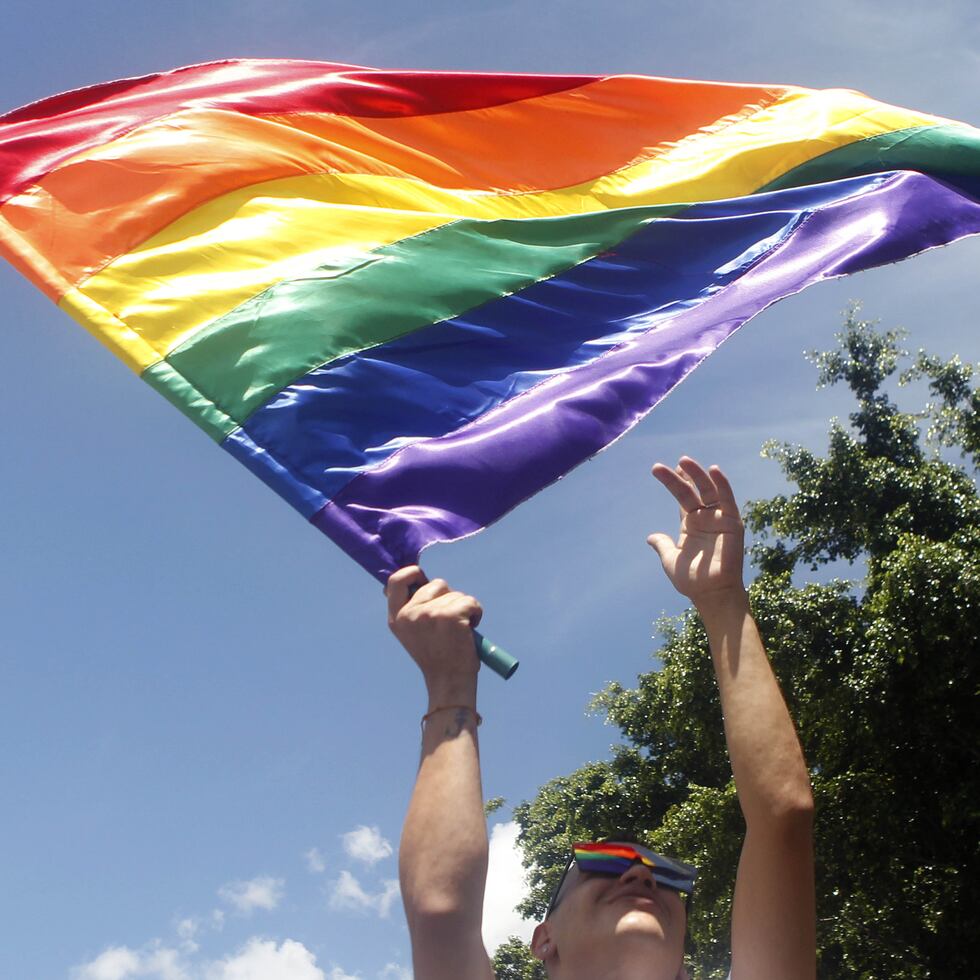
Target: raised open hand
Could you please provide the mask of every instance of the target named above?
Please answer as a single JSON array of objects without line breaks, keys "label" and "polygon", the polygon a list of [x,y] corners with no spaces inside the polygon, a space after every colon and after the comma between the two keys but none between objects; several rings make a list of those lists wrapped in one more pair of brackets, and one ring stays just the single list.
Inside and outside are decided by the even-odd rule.
[{"label": "raised open hand", "polygon": [[661,463],[655,464],[651,472],[672,494],[679,503],[681,518],[679,534],[676,542],[666,533],[649,534],[648,543],[657,551],[669,580],[679,592],[695,602],[727,591],[744,589],[742,575],[744,528],[731,486],[717,465],[706,471],[694,459],[684,456],[673,469]]}]

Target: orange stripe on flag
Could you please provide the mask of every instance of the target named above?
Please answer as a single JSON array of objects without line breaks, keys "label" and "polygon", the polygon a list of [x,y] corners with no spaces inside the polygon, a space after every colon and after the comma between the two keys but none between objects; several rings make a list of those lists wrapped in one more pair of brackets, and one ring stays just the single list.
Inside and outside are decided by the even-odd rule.
[{"label": "orange stripe on flag", "polygon": [[140,128],[122,138],[76,156],[0,208],[0,218],[32,248],[42,247],[49,263],[61,276],[31,277],[54,299],[203,203],[240,188],[284,177],[329,172],[410,177],[441,188],[509,192],[532,192],[581,184],[649,157],[689,135],[738,114],[772,103],[789,89],[624,76],[601,79],[572,90],[493,107],[432,115],[391,118],[353,117],[305,112],[272,116],[250,116],[215,108],[186,110]]}]

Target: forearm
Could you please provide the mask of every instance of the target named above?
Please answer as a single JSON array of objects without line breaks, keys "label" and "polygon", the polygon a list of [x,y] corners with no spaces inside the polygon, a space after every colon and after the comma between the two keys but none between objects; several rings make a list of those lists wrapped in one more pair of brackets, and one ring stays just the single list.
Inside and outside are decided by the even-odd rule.
[{"label": "forearm", "polygon": [[813,803],[809,777],[797,735],[752,616],[742,577],[744,529],[732,488],[719,467],[705,469],[689,457],[682,457],[675,469],[657,463],[653,472],[680,504],[682,517],[677,543],[661,532],[648,537],[676,589],[694,601],[707,631],[723,711],[725,734],[746,830],[735,886],[732,925],[732,976],[737,980],[806,980],[815,976],[815,914],[812,834]]},{"label": "forearm", "polygon": [[785,825],[808,824],[813,805],[809,777],[799,740],[750,611],[747,595],[743,589],[718,592],[699,600],[696,604],[707,631],[722,704],[726,737],[739,800],[748,827],[777,823]]},{"label": "forearm", "polygon": [[424,725],[421,762],[403,830],[400,851],[400,876],[402,893],[410,930],[429,929],[480,930],[487,867],[488,845],[482,794],[476,712],[476,677],[472,682],[443,689],[432,687],[426,713],[451,705],[463,705],[436,712]]}]

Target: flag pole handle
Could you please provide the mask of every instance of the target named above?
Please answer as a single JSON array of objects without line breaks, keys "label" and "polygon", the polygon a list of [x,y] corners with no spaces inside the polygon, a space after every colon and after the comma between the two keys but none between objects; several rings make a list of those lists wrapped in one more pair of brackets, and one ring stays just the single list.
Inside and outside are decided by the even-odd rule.
[{"label": "flag pole handle", "polygon": [[473,632],[478,656],[483,663],[506,681],[512,676],[519,666],[519,661],[505,650],[489,640],[475,629]]}]

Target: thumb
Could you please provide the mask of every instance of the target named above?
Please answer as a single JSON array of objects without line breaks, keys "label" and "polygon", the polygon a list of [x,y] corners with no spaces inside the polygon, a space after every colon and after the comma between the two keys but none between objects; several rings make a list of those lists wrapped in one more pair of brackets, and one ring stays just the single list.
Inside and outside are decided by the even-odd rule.
[{"label": "thumb", "polygon": [[664,533],[653,533],[648,536],[647,541],[650,546],[656,551],[666,570],[669,561],[677,551],[676,545],[671,537]]},{"label": "thumb", "polygon": [[416,590],[428,581],[424,573],[418,566],[407,566],[394,572],[389,578],[385,588],[388,604],[389,621],[393,621],[403,606],[409,601]]}]

